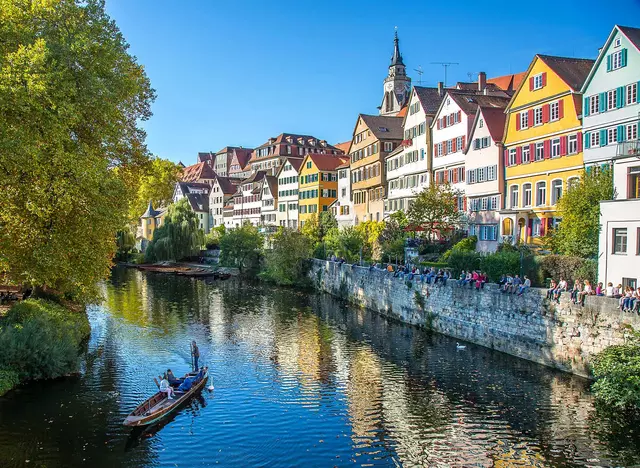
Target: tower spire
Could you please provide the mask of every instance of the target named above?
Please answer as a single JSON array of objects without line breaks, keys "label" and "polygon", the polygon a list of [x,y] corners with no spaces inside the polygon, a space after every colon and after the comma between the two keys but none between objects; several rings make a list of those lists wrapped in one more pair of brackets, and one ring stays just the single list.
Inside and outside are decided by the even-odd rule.
[{"label": "tower spire", "polygon": [[404,65],[402,57],[399,50],[399,41],[397,31],[397,26],[396,28],[394,38],[394,51],[393,55],[391,59],[391,64],[390,66],[400,65]]}]

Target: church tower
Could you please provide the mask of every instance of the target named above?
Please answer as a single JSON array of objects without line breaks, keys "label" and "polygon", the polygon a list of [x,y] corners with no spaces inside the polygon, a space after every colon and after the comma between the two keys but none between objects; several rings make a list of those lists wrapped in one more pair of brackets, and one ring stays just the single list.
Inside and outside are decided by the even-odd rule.
[{"label": "church tower", "polygon": [[411,80],[406,74],[405,66],[399,50],[399,40],[396,30],[394,40],[394,50],[388,74],[384,81],[384,94],[382,104],[379,109],[380,115],[389,116],[395,116],[407,102],[410,96]]}]

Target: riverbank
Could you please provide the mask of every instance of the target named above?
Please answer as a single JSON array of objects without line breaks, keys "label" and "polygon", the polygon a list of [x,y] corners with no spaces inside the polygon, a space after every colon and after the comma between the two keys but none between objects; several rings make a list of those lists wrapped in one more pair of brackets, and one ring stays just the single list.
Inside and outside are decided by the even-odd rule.
[{"label": "riverbank", "polygon": [[72,374],[78,371],[81,345],[87,340],[91,332],[89,322],[84,307],[64,305],[41,299],[29,299],[13,305],[0,320],[0,396],[24,382],[32,380],[50,379]]},{"label": "riverbank", "polygon": [[309,274],[316,288],[360,306],[406,323],[430,329],[437,332],[581,376],[591,378],[590,363],[593,356],[607,347],[624,343],[629,335],[629,327],[640,329],[640,315],[620,312],[616,300],[604,297],[588,296],[584,306],[571,303],[568,294],[564,294],[559,304],[548,300],[544,289],[531,288],[522,296],[503,294],[496,285],[488,284],[481,290],[459,288],[454,280],[443,286],[426,285],[418,281],[408,281],[385,271],[314,259]]}]

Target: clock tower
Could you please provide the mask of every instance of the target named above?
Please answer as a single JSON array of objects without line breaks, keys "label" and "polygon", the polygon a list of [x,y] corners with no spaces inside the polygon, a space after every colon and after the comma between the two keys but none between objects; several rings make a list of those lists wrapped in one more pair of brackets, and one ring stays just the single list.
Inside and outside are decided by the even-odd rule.
[{"label": "clock tower", "polygon": [[399,49],[399,40],[396,30],[394,40],[394,50],[388,74],[384,81],[384,92],[382,104],[379,108],[380,115],[391,116],[395,116],[408,101],[410,94],[411,84],[411,80],[406,74],[406,69],[401,55]]}]

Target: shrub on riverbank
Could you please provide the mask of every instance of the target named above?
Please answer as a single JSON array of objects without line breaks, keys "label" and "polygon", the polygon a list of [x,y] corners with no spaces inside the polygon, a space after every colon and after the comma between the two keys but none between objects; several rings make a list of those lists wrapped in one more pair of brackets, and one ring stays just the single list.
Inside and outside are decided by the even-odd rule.
[{"label": "shrub on riverbank", "polygon": [[243,226],[226,231],[220,240],[220,264],[224,266],[233,267],[237,267],[241,273],[254,272],[259,268],[263,244],[264,240],[257,228],[249,223],[245,223]]},{"label": "shrub on riverbank", "polygon": [[299,232],[291,229],[282,228],[271,238],[272,248],[265,252],[264,265],[263,270],[260,274],[260,278],[281,285],[302,285],[308,283],[307,273],[310,266],[310,260],[312,253],[312,248],[311,241],[305,236]]},{"label": "shrub on riverbank", "polygon": [[72,311],[56,303],[38,299],[31,299],[14,305],[0,321],[0,368],[9,373],[7,379],[13,375],[12,382],[61,377],[77,371],[79,364],[79,354],[80,344],[90,335],[90,327],[86,313]]}]

